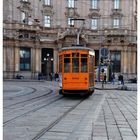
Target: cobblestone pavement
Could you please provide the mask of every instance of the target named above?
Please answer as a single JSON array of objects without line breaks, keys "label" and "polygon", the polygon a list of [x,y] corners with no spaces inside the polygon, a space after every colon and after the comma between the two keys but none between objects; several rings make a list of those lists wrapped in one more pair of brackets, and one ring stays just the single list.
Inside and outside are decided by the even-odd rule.
[{"label": "cobblestone pavement", "polygon": [[[95,93],[93,95],[79,103],[75,108],[73,108],[82,98],[77,98],[69,97],[61,98],[62,96],[58,94],[59,86],[54,86],[54,82],[44,82],[4,82],[4,91],[3,95],[4,101],[4,123],[3,127],[4,133],[4,140],[62,140],[137,140],[137,91],[111,90],[95,90]],[[54,125],[51,125],[48,130],[44,129],[55,121],[66,112],[68,113]],[[114,85],[108,84],[104,87],[106,88],[114,89]],[[96,83],[96,87],[101,87],[100,83]],[[56,99],[54,103],[49,103],[49,101]],[[44,132],[40,136],[36,137],[40,132]],[[131,85],[132,88],[137,85]],[[54,91],[50,93],[51,89]],[[115,85],[116,88],[119,85]],[[58,101],[56,98],[60,98]],[[69,112],[67,110],[71,109]]]}]

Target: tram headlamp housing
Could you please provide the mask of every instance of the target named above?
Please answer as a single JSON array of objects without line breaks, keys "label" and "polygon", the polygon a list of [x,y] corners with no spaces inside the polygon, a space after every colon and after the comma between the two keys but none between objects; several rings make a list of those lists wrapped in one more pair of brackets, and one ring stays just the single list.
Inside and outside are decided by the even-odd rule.
[{"label": "tram headlamp housing", "polygon": [[94,56],[96,54],[92,51],[89,51],[89,54]]}]

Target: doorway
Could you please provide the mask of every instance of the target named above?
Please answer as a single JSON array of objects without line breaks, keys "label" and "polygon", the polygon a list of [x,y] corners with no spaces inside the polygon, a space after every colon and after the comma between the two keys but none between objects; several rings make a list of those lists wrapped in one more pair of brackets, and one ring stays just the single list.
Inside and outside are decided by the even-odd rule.
[{"label": "doorway", "polygon": [[53,73],[53,60],[54,62],[53,53],[53,49],[49,48],[42,48],[42,52],[41,50],[42,55],[41,62],[42,62],[41,65],[41,71],[43,75],[43,76],[47,76],[48,78],[49,74],[49,73]]}]

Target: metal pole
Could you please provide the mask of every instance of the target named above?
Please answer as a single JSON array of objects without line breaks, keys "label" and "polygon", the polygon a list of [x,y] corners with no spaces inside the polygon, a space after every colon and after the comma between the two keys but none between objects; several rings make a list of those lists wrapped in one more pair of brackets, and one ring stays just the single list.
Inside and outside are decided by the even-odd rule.
[{"label": "metal pole", "polygon": [[79,45],[79,41],[81,30],[80,28],[79,31],[77,33],[77,45]]},{"label": "metal pole", "polygon": [[78,28],[77,31],[77,45],[79,45],[79,40],[80,36],[84,23],[85,19],[78,19],[72,18],[74,19],[70,19],[70,21],[75,20],[79,21],[77,20],[82,21],[83,21],[83,23],[82,27]]}]

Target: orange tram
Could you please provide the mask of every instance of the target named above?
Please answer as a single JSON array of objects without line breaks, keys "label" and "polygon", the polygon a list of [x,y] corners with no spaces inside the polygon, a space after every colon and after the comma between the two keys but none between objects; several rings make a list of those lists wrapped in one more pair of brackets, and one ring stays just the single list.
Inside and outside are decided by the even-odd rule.
[{"label": "orange tram", "polygon": [[71,94],[90,95],[94,92],[95,80],[94,63],[95,65],[95,55],[94,51],[90,48],[78,45],[77,45],[70,47],[63,47],[59,53],[59,65],[60,83],[60,87],[59,94],[64,94],[62,95]]}]

